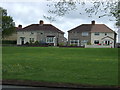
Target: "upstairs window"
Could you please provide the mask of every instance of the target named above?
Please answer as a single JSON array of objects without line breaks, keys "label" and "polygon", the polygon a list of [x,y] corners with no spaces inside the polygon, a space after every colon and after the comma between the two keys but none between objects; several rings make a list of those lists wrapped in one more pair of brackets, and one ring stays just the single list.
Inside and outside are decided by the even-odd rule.
[{"label": "upstairs window", "polygon": [[95,33],[93,34],[97,36],[101,34],[99,32],[95,32]]},{"label": "upstairs window", "polygon": [[88,36],[90,34],[87,32],[82,32],[82,36]]},{"label": "upstairs window", "polygon": [[31,34],[34,34],[32,31]]},{"label": "upstairs window", "polygon": [[107,34],[108,33],[105,33],[105,37]]}]

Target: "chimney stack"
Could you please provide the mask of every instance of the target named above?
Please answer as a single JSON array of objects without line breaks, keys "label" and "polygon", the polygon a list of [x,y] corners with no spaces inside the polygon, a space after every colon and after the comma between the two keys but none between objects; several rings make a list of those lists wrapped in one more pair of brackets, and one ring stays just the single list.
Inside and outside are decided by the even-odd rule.
[{"label": "chimney stack", "polygon": [[90,23],[93,25],[95,25],[95,21],[94,20]]},{"label": "chimney stack", "polygon": [[42,25],[44,24],[44,21],[42,20],[40,20],[39,24]]},{"label": "chimney stack", "polygon": [[18,28],[21,29],[22,29],[22,25],[18,25]]}]

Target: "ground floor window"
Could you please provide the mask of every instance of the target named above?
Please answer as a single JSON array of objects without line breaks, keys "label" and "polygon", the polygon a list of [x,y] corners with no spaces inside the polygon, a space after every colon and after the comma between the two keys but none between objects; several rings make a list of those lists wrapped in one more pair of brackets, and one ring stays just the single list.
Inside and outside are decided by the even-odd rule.
[{"label": "ground floor window", "polygon": [[88,40],[81,40],[81,45],[84,45],[88,43]]},{"label": "ground floor window", "polygon": [[29,40],[30,42],[34,42],[34,38],[30,38]]},{"label": "ground floor window", "polygon": [[54,43],[54,37],[47,37],[46,40],[47,43]]},{"label": "ground floor window", "polygon": [[94,43],[95,44],[99,44],[99,40],[95,40]]},{"label": "ground floor window", "polygon": [[107,41],[104,41],[105,46],[106,45],[110,45],[111,42],[109,40],[105,40]]},{"label": "ground floor window", "polygon": [[70,45],[75,45],[79,46],[79,40],[70,40]]}]

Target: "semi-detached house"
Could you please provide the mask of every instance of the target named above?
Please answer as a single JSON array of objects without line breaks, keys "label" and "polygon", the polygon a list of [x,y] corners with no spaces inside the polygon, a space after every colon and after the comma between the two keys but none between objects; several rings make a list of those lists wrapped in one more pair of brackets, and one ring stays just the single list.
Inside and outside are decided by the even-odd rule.
[{"label": "semi-detached house", "polygon": [[116,39],[116,34],[117,36],[116,32],[111,29],[104,24],[95,24],[95,21],[92,21],[91,24],[83,24],[72,29],[68,31],[68,45],[73,45],[82,46],[86,44],[99,45],[114,47],[115,47]]},{"label": "semi-detached house", "polygon": [[39,23],[40,24],[32,24],[27,26],[23,28],[22,27],[20,24],[17,30],[17,45],[22,45],[28,43],[26,42],[31,43],[29,42],[35,43],[33,42],[37,41],[41,43],[45,43],[51,46],[56,46],[62,43],[65,43],[66,42],[66,38],[64,36],[64,32],[60,30],[54,26],[50,24],[44,24],[44,23],[41,19]]}]

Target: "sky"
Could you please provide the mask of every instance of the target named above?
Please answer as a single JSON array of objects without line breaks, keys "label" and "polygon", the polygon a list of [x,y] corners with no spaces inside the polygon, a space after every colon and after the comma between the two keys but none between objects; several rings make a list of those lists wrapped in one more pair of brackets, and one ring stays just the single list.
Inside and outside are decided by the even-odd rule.
[{"label": "sky", "polygon": [[[117,32],[118,29],[116,28],[115,23],[115,19],[116,18],[107,16],[100,18],[98,18],[98,15],[92,15],[92,17],[88,17],[88,14],[84,12],[84,11],[83,7],[78,4],[77,6],[77,10],[73,11],[72,11],[68,14],[64,15],[66,16],[60,17],[56,17],[55,20],[57,21],[51,22],[43,17],[44,16],[48,16],[52,15],[48,13],[49,8],[50,9],[47,5],[47,4],[51,4],[54,2],[49,0],[47,1],[36,0],[32,1],[34,0],[18,0],[20,1],[16,0],[3,0],[3,1],[1,0],[0,3],[0,7],[2,7],[7,10],[8,15],[10,15],[13,19],[15,23],[16,27],[20,24],[24,27],[25,27],[31,24],[38,24],[40,20],[43,20],[45,24],[51,24],[53,25],[64,32],[65,32],[65,36],[67,39],[68,35],[67,31],[78,26],[82,24],[91,24],[91,21],[94,20],[95,20],[97,24],[104,24],[111,28],[113,30]],[[90,7],[90,6],[89,2],[86,2],[86,6],[84,7]],[[99,14],[102,14],[102,12],[99,12]],[[82,13],[82,15],[80,14],[78,13]],[[111,19],[112,21],[108,20]],[[54,9],[53,7],[52,9]]]}]

